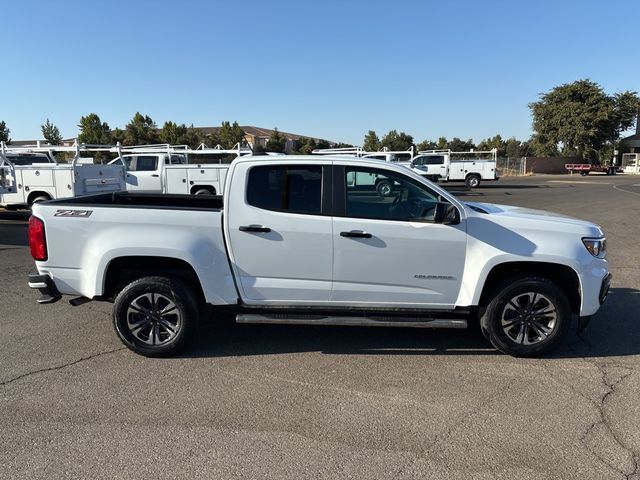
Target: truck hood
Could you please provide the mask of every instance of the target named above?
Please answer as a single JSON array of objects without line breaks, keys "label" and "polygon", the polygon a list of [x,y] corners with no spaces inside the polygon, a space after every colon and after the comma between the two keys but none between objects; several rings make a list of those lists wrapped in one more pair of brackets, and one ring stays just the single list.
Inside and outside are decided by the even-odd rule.
[{"label": "truck hood", "polygon": [[592,235],[603,235],[599,226],[591,222],[574,218],[558,213],[534,209],[505,205],[476,202],[465,202],[465,205],[470,208],[475,212],[490,215],[494,218],[498,217],[508,219],[521,220],[527,223],[557,223],[564,224],[565,228],[570,228],[574,226],[575,230]]}]

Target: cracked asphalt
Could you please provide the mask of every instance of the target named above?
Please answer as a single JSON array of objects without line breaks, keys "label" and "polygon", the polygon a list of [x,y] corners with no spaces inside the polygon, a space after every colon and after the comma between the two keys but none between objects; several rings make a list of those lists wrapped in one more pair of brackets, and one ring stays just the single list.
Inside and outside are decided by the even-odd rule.
[{"label": "cracked asphalt", "polygon": [[499,354],[473,331],[235,325],[226,315],[216,317],[201,328],[199,339],[186,355],[171,359],[144,359],[123,348],[112,330],[109,304],[95,302],[74,308],[64,301],[48,306],[38,305],[25,280],[33,265],[25,242],[27,214],[0,211],[0,479],[260,478],[271,479],[339,478],[410,479],[463,478],[486,479],[640,479],[640,257],[638,253],[640,201],[640,178],[618,176],[538,176],[486,184],[474,191],[455,185],[447,187],[463,199],[511,204],[555,211],[601,223],[607,233],[613,281],[612,294],[584,334],[571,336],[561,349],[544,359],[516,359]]}]

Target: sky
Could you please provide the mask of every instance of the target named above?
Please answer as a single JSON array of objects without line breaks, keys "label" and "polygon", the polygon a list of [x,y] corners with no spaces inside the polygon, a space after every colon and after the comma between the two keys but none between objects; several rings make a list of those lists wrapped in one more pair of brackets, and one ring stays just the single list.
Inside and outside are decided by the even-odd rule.
[{"label": "sky", "polygon": [[441,136],[480,139],[495,135],[525,139],[531,135],[531,118],[528,104],[553,87],[587,77],[598,83],[610,94],[627,90],[640,90],[640,38],[636,20],[640,15],[640,1],[505,1],[348,1],[179,1],[107,0],[59,1],[3,0],[0,6],[2,17],[2,62],[0,66],[0,120],[5,120],[14,140],[41,138],[40,126],[49,117],[65,138],[77,136],[79,117],[95,112],[112,127],[123,127],[137,111],[152,117],[160,127],[167,120],[199,126],[217,126],[224,120],[360,145],[367,130],[375,130],[381,136],[392,128],[412,135],[416,142]]}]

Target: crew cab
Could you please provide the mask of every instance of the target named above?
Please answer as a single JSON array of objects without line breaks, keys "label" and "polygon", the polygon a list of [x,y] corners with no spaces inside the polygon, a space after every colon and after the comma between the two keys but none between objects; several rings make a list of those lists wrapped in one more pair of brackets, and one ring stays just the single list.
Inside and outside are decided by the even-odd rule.
[{"label": "crew cab", "polygon": [[[230,164],[223,197],[117,193],[35,204],[29,226],[29,240],[37,271],[29,277],[29,286],[41,291],[40,303],[56,302],[62,295],[78,296],[72,304],[93,300],[112,301],[115,330],[127,347],[146,356],[167,356],[182,350],[204,312],[234,311],[237,322],[464,328],[478,321],[485,336],[499,351],[518,356],[541,355],[564,339],[574,314],[582,327],[604,302],[610,285],[604,231],[595,224],[546,212],[507,206],[462,202],[443,189],[405,167],[374,160],[325,156],[240,157]],[[381,178],[391,186],[391,194],[382,195],[375,189]]]}]

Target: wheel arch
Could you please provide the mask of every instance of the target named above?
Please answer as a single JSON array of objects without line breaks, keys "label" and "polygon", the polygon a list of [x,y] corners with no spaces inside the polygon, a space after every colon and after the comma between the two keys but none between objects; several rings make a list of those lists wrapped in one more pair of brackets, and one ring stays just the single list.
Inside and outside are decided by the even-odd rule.
[{"label": "wheel arch", "polygon": [[28,205],[32,205],[34,199],[40,196],[42,196],[46,197],[50,200],[54,197],[48,192],[44,190],[34,190],[36,191],[31,191],[27,197],[27,201]]},{"label": "wheel arch", "polygon": [[199,190],[208,190],[212,195],[216,195],[217,194],[216,189],[214,186],[210,185],[193,185],[190,190],[190,194],[194,194]]},{"label": "wheel arch", "polygon": [[187,261],[177,258],[153,256],[122,256],[110,260],[105,270],[103,278],[103,298],[114,298],[126,285],[139,278],[154,276],[165,276],[179,278],[192,288],[201,302],[205,302],[205,297],[202,284],[194,268]]},{"label": "wheel arch", "polygon": [[517,261],[501,263],[493,266],[486,277],[480,296],[478,305],[485,308],[491,300],[492,293],[496,287],[506,280],[518,275],[537,275],[548,279],[558,286],[564,292],[568,299],[573,313],[579,314],[581,306],[581,294],[580,279],[578,274],[572,267],[561,264],[546,262],[528,262]]}]

